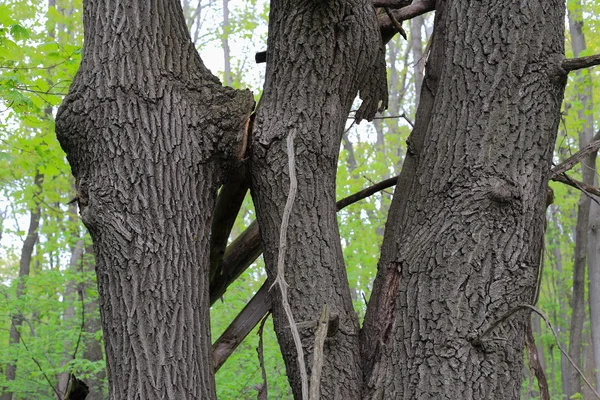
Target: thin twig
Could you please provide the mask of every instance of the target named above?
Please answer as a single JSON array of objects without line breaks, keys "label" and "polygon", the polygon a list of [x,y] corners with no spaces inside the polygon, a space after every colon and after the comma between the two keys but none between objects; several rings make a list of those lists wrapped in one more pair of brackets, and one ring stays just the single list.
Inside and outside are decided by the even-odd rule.
[{"label": "thin twig", "polygon": [[297,190],[297,183],[295,167],[294,140],[297,131],[293,130],[288,135],[287,140],[287,144],[289,175],[290,180],[288,197],[284,208],[280,230],[280,235],[277,268],[277,274],[271,289],[277,284],[281,290],[282,303],[296,348],[301,379],[302,395],[302,400],[308,400],[308,376],[304,358],[304,354],[301,340],[288,299],[287,289],[288,285],[285,280],[285,256],[287,245],[287,230],[291,213]]},{"label": "thin twig", "polygon": [[554,181],[564,183],[579,190],[586,195],[593,201],[600,206],[600,201],[591,195],[600,196],[600,188],[595,187],[573,179],[566,174],[567,173],[562,173],[562,174],[551,179]]},{"label": "thin twig", "polygon": [[407,40],[407,35],[405,31],[402,27],[401,24],[395,17],[392,13],[389,7],[384,7],[384,9],[386,13],[392,22],[392,23],[400,35],[406,40]]},{"label": "thin twig", "polygon": [[258,394],[258,400],[268,400],[268,391],[266,371],[264,361],[264,355],[263,336],[264,326],[270,314],[271,313],[267,313],[261,322],[257,333],[259,336],[259,341],[257,349],[258,356],[263,382]]}]

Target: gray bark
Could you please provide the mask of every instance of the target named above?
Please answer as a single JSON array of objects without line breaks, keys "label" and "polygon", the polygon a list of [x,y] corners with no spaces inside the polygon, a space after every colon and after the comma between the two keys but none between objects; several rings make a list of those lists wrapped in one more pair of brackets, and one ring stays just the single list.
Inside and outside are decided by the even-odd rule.
[{"label": "gray bark", "polygon": [[[321,383],[321,397],[328,399],[360,399],[361,374],[358,341],[358,320],[353,308],[344,265],[336,220],[335,179],[340,143],[348,113],[358,90],[363,102],[357,114],[358,119],[372,119],[381,102],[386,101],[384,52],[374,10],[369,0],[348,0],[333,2],[301,2],[286,0],[271,3],[269,22],[266,81],[255,125],[252,161],[252,194],[256,207],[269,282],[273,282],[279,246],[279,234],[282,215],[289,189],[288,160],[286,137],[294,131],[298,190],[288,226],[285,277],[288,284],[289,301],[296,323],[317,321],[325,302],[331,314],[339,319],[339,330],[326,341]],[[282,306],[279,289],[272,290],[274,324],[295,398],[301,398],[301,387],[296,352]],[[302,344],[310,375],[314,338],[313,329],[301,329]]]},{"label": "gray bark", "polygon": [[435,33],[414,128],[388,220],[379,266],[362,333],[365,399],[518,399],[523,365],[523,342],[528,313],[520,312],[498,326],[486,338],[479,335],[517,305],[532,302],[542,247],[546,191],[566,78],[560,68],[564,55],[564,3],[557,0],[546,2],[505,1],[500,8],[492,1],[472,2],[456,0],[436,2]]},{"label": "gray bark", "polygon": [[243,153],[244,126],[254,105],[251,94],[226,88],[205,68],[189,36],[179,1],[131,2],[123,9],[116,3],[89,0],[84,2],[84,50],[81,66],[57,116],[56,127],[58,139],[66,153],[76,180],[81,216],[93,239],[111,399],[215,399],[209,320],[208,274],[211,215],[219,185],[230,162]]},{"label": "gray bark", "polygon": [[[585,317],[585,272],[588,252],[589,234],[589,220],[591,208],[591,200],[589,195],[581,192],[578,207],[575,240],[573,275],[573,291],[571,303],[572,308],[569,345],[569,355],[581,369],[582,363],[582,335]],[[593,138],[592,88],[587,71],[576,71],[574,74],[579,96],[578,100],[581,104],[581,108],[578,112],[578,116],[581,126],[578,132],[580,148],[588,144]],[[583,31],[583,18],[580,1],[575,1],[570,9],[568,17],[572,48],[574,57],[578,57],[587,48]],[[593,185],[595,176],[595,164],[596,152],[582,159],[582,180],[584,184]],[[569,370],[569,392],[565,393],[571,398],[575,393],[582,393],[582,382],[578,372],[570,365]]]}]

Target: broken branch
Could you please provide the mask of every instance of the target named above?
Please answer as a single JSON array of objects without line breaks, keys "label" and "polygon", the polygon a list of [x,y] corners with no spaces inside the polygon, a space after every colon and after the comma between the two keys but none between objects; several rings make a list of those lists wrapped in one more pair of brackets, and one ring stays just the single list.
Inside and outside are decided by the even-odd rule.
[{"label": "broken branch", "polygon": [[565,71],[569,72],[581,69],[592,67],[600,64],[600,53],[595,55],[590,56],[575,58],[567,59],[563,62],[562,66]]},{"label": "broken branch", "polygon": [[586,145],[579,151],[570,157],[566,160],[554,167],[551,171],[551,179],[569,170],[587,156],[597,151],[600,147],[600,140],[596,140],[591,142]]}]

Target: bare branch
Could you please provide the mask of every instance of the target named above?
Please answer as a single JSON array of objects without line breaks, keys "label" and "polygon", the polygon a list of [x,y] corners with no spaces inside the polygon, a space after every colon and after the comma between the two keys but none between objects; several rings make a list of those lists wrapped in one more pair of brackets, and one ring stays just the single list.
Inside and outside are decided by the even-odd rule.
[{"label": "bare branch", "polygon": [[571,169],[575,165],[580,162],[583,158],[597,151],[600,147],[600,140],[596,140],[589,143],[585,146],[579,151],[558,165],[551,169],[551,179]]},{"label": "bare branch", "polygon": [[[374,3],[376,7],[400,8],[391,12],[398,23],[407,20],[408,20],[428,12],[435,10],[435,0],[422,0],[403,7],[399,6],[395,6],[392,4],[411,3],[401,0],[375,0]],[[389,42],[398,31],[391,18],[386,14],[380,14],[378,17],[378,22],[384,43]],[[267,55],[267,51],[263,51],[255,53],[255,63],[262,63],[266,62]]]},{"label": "bare branch", "polygon": [[592,67],[600,64],[600,53],[595,55],[590,56],[575,58],[567,59],[563,62],[562,66],[565,71],[569,72],[581,69]]},{"label": "bare branch", "polygon": [[221,189],[218,196],[211,229],[210,252],[210,278],[212,282],[214,275],[218,275],[223,271],[220,269],[230,233],[248,190],[247,179],[237,182],[226,183]]},{"label": "bare branch", "polygon": [[[227,247],[218,273],[210,283],[210,301],[213,305],[226,291],[227,287],[241,275],[259,256],[262,252],[260,241],[260,236],[258,224],[254,220],[250,226]],[[385,180],[369,187],[338,201],[336,205],[338,211],[375,193],[395,185],[398,178],[397,176]]]},{"label": "bare branch", "polygon": [[320,400],[320,385],[322,368],[324,361],[324,345],[327,334],[329,322],[329,310],[327,304],[324,304],[315,335],[315,342],[314,347],[312,371],[310,379],[310,385],[309,400]]},{"label": "bare branch", "polygon": [[396,9],[403,8],[410,5],[412,2],[412,0],[373,0],[373,4],[375,8],[380,8],[384,7],[385,8]]},{"label": "bare branch", "polygon": [[[435,9],[435,0],[422,0],[400,9],[392,12],[396,20],[400,22],[411,19],[418,16]],[[385,14],[379,14],[378,20],[384,43],[388,42],[392,39],[396,32],[396,28],[390,17]]]},{"label": "bare branch", "polygon": [[591,199],[593,201],[600,205],[600,201],[591,195],[600,196],[600,188],[595,187],[576,180],[563,173],[563,174],[557,176],[551,179],[556,182],[560,182],[579,190],[582,192],[587,194]]},{"label": "bare branch", "polygon": [[533,334],[531,320],[530,318],[526,329],[525,340],[528,353],[529,365],[533,376],[537,378],[541,400],[550,400],[548,385],[547,379],[543,369],[539,358],[538,351]]},{"label": "bare branch", "polygon": [[266,281],[220,337],[216,340],[212,347],[215,372],[219,370],[220,368],[243,340],[254,328],[263,317],[268,313],[271,308],[271,299]]},{"label": "bare branch", "polygon": [[392,13],[390,8],[386,7],[384,9],[386,13],[392,22],[398,33],[406,40],[407,40],[407,35],[405,31],[402,27],[400,22],[396,19]]}]

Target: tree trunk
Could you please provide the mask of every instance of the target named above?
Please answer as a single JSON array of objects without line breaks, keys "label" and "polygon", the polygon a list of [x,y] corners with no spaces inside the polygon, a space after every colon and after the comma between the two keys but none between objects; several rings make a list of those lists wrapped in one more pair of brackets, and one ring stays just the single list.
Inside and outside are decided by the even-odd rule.
[{"label": "tree trunk", "polygon": [[[266,83],[257,116],[252,159],[252,194],[256,207],[269,283],[275,280],[282,216],[290,186],[286,140],[288,135],[295,134],[294,149],[298,190],[287,229],[287,250],[285,254],[285,279],[289,287],[289,301],[295,321],[300,324],[318,321],[324,303],[339,321],[339,329],[325,343],[320,395],[326,399],[359,399],[361,380],[358,334],[358,320],[353,308],[344,265],[336,220],[335,179],[340,143],[348,113],[358,90],[363,101],[356,119],[371,119],[386,97],[384,52],[373,7],[368,0],[347,0],[335,2],[299,2],[286,0],[271,3],[267,57]],[[274,324],[295,398],[302,398],[302,388],[296,352],[283,306],[280,290],[272,289]],[[310,375],[314,340],[314,329],[300,328],[300,335]]]},{"label": "tree trunk", "polygon": [[423,52],[423,48],[421,31],[424,24],[424,19],[422,16],[418,16],[410,21],[411,42],[413,65],[413,71],[415,91],[415,106],[418,107],[422,84],[425,62],[425,56]]},{"label": "tree trunk", "polygon": [[223,0],[222,4],[223,8],[223,23],[222,44],[224,55],[224,84],[227,86],[231,86],[232,82],[231,73],[230,56],[229,39],[228,41],[230,28],[229,21],[229,0]]},{"label": "tree trunk", "polygon": [[546,192],[561,103],[566,79],[559,65],[564,58],[563,42],[564,6],[559,0],[544,2],[505,1],[501,7],[490,1],[474,2],[458,1],[437,1],[435,32],[414,129],[408,142],[408,153],[400,176],[386,229],[379,268],[361,336],[365,368],[363,397],[367,399],[417,399],[434,398],[465,399],[518,399],[523,365],[523,339],[529,312],[519,312],[501,323],[485,336],[480,335],[516,306],[533,301],[542,245]]},{"label": "tree trunk", "polygon": [[190,39],[179,0],[128,3],[126,8],[117,3],[84,0],[84,51],[81,66],[57,116],[56,127],[58,139],[66,153],[76,180],[81,216],[93,239],[111,399],[215,399],[209,320],[208,266],[211,217],[218,187],[228,163],[243,154],[244,126],[254,105],[251,94],[226,88],[205,68]]},{"label": "tree trunk", "polygon": [[[30,221],[26,237],[23,243],[19,265],[19,280],[17,286],[16,297],[19,298],[23,296],[25,292],[25,281],[27,276],[29,276],[31,263],[35,246],[39,237],[38,231],[41,214],[41,210],[38,204],[30,212]],[[14,346],[18,346],[20,342],[20,334],[19,329],[23,322],[24,315],[19,313],[12,316],[9,337],[9,345]],[[5,374],[7,383],[16,380],[17,367],[16,363],[11,363],[6,366]],[[35,190],[39,194],[44,175],[37,173],[34,179]],[[12,400],[13,396],[12,392],[4,388],[0,400]]]},{"label": "tree trunk", "polygon": [[[582,338],[585,316],[585,273],[588,251],[589,221],[591,205],[590,195],[586,193],[581,193],[579,201],[575,237],[575,243],[573,273],[573,291],[571,303],[572,310],[570,327],[569,356],[582,369]],[[581,125],[578,130],[580,149],[588,144],[593,138],[592,85],[587,71],[575,71],[575,81],[579,95],[577,100],[582,105],[578,112],[578,119]],[[572,49],[574,57],[579,57],[586,48],[585,38],[583,32],[583,16],[580,1],[575,1],[569,8],[568,18]],[[582,180],[585,184],[593,185],[595,176],[595,164],[596,152],[582,160]],[[569,392],[566,393],[569,398],[582,391],[582,381],[577,370],[570,365],[569,370]]]}]

